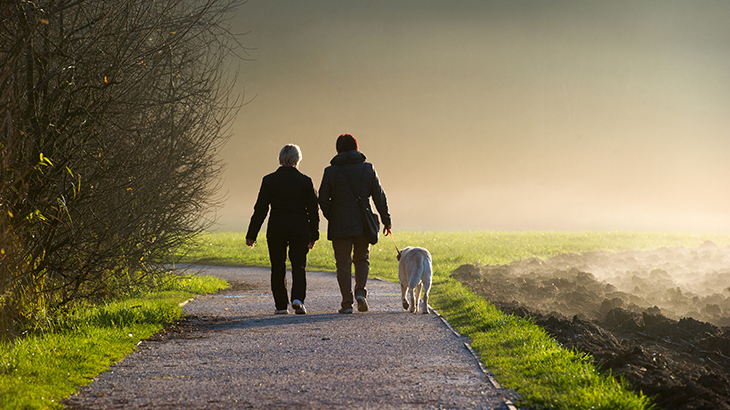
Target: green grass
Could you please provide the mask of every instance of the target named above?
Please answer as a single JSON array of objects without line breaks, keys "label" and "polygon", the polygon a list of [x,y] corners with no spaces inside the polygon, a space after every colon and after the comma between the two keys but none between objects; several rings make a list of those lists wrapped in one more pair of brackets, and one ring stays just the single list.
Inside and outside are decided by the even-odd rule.
[{"label": "green grass", "polygon": [[[646,249],[681,245],[695,247],[710,239],[720,246],[730,246],[730,235],[716,234],[635,233],[631,232],[506,232],[476,231],[472,232],[395,232],[395,239],[399,248],[407,246],[424,246],[433,254],[434,269],[440,274],[448,276],[454,269],[463,264],[504,264],[517,260],[533,257],[546,258],[565,253],[603,250],[616,252],[631,249]],[[270,266],[265,236],[260,234],[255,248],[251,249],[245,246],[245,233],[209,233],[201,236],[199,240],[181,252],[188,262],[229,266]],[[381,236],[380,241],[371,248],[371,275],[390,280],[397,280],[397,266],[395,246],[390,238]],[[333,251],[330,242],[325,239],[318,241],[308,257],[308,270],[335,271]]]},{"label": "green grass", "polygon": [[224,281],[216,278],[196,276],[189,276],[167,281],[159,290],[95,306],[80,306],[62,317],[55,318],[55,332],[38,335],[30,335],[12,342],[0,343],[0,409],[26,409],[61,408],[60,400],[76,392],[78,386],[86,385],[97,375],[134,350],[139,341],[159,332],[164,326],[181,318],[182,310],[179,304],[196,294],[209,293],[228,286]]},{"label": "green grass", "polygon": [[[619,380],[596,369],[589,356],[563,348],[548,336],[544,330],[528,321],[504,314],[448,276],[461,264],[504,264],[531,257],[548,258],[562,253],[598,251],[617,251],[678,246],[696,247],[709,239],[720,246],[730,246],[730,235],[722,234],[643,233],[625,232],[479,232],[396,232],[397,246],[424,246],[432,252],[434,268],[434,283],[431,303],[458,331],[467,336],[487,367],[504,387],[517,391],[522,398],[518,405],[536,409],[642,409],[650,407],[649,399],[638,392],[632,392]],[[187,261],[232,266],[269,266],[265,237],[260,236],[256,247],[252,250],[245,246],[245,233],[215,233],[204,235],[186,250]],[[397,264],[395,247],[390,238],[381,236],[380,242],[371,248],[371,275],[397,282]],[[330,243],[322,239],[311,252],[308,259],[308,270],[335,271],[334,258]]]},{"label": "green grass", "polygon": [[492,305],[463,288],[459,282],[449,279],[436,282],[432,296],[433,304],[437,306],[455,328],[469,338],[474,349],[480,353],[482,360],[503,386],[518,392],[524,398],[517,405],[533,408],[566,409],[597,409],[612,410],[649,408],[649,399],[642,395],[631,392],[619,381],[599,372],[593,364],[589,356],[565,349],[547,335],[545,331],[529,322],[510,315],[505,315]]},{"label": "green grass", "polygon": [[[647,397],[630,392],[617,380],[596,370],[589,357],[562,348],[541,329],[527,321],[505,315],[448,276],[453,270],[463,264],[503,264],[530,257],[546,258],[563,253],[602,250],[615,251],[684,245],[694,247],[709,239],[722,247],[730,244],[730,235],[636,233],[546,232],[396,232],[396,239],[400,248],[410,245],[427,247],[434,256],[435,284],[432,291],[432,303],[457,330],[468,337],[486,365],[504,386],[517,391],[523,397],[519,405],[533,408],[576,409],[647,409]],[[0,409],[61,408],[59,402],[111,365],[133,351],[140,340],[145,339],[181,317],[180,303],[193,295],[210,293],[227,286],[225,282],[209,277],[189,276],[163,282],[155,292],[142,294],[96,306],[82,306],[54,321],[55,331],[40,335],[33,335],[8,343],[0,343]],[[204,235],[187,250],[187,261],[223,265],[269,266],[265,237],[261,237],[255,249],[246,248],[244,234],[218,233]],[[394,281],[398,279],[395,247],[389,238],[381,237],[381,241],[371,249],[371,275]],[[310,270],[334,271],[334,260],[330,243],[324,240],[317,243],[308,260]]]}]

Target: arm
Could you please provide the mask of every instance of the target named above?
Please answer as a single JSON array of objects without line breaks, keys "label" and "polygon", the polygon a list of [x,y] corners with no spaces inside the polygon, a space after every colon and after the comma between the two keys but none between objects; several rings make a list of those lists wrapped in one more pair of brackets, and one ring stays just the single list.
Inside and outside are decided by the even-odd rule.
[{"label": "arm", "polygon": [[392,226],[391,218],[388,209],[387,199],[385,193],[382,188],[376,171],[374,167],[372,167],[373,176],[370,188],[370,194],[377,210],[380,215],[384,228],[384,232],[388,231],[389,232]]},{"label": "arm", "polygon": [[310,244],[310,249],[319,238],[319,210],[317,198],[317,194],[315,190],[311,179],[307,177],[306,200],[306,210],[309,223],[311,243]]},{"label": "arm", "polygon": [[329,219],[329,214],[331,202],[330,193],[330,187],[328,171],[329,168],[326,168],[324,172],[322,181],[320,185],[319,192],[319,197],[318,201],[323,214],[325,218]]},{"label": "arm", "polygon": [[262,183],[254,209],[254,213],[251,218],[248,230],[246,236],[247,241],[246,242],[248,246],[252,246],[258,235],[260,229],[268,213],[270,202],[270,198],[265,178]]}]

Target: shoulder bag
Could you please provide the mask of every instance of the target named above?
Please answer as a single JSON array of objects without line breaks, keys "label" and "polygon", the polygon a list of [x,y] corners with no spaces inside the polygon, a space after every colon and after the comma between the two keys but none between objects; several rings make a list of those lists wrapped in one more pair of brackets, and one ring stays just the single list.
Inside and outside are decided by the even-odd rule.
[{"label": "shoulder bag", "polygon": [[380,224],[378,216],[372,212],[369,199],[368,197],[363,198],[356,193],[351,182],[344,169],[339,165],[340,170],[344,175],[354,196],[355,196],[358,206],[363,226],[364,234],[370,244],[376,244],[378,240],[380,228]]}]

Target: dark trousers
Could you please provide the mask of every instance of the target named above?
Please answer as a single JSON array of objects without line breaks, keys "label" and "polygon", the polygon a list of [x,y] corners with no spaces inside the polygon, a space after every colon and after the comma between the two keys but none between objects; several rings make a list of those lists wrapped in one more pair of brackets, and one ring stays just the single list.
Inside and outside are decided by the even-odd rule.
[{"label": "dark trousers", "polygon": [[267,240],[271,264],[271,286],[277,311],[287,309],[289,302],[285,281],[287,248],[289,258],[292,268],[292,279],[291,300],[297,300],[304,302],[306,295],[306,264],[308,251],[309,237],[300,235],[267,236]]},{"label": "dark trousers", "polygon": [[353,264],[355,269],[355,286],[354,297],[362,296],[367,297],[366,285],[369,272],[369,244],[365,236],[357,236],[355,237],[342,238],[332,240],[332,243],[336,261],[337,278],[342,297],[341,307],[346,308],[351,308],[353,304],[352,278],[351,269]]}]

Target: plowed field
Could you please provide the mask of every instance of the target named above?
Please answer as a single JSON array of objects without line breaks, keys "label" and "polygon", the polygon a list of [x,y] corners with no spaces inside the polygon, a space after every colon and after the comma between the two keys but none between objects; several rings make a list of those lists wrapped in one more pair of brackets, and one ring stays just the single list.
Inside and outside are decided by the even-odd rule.
[{"label": "plowed field", "polygon": [[631,251],[619,253],[599,252],[560,255],[547,260],[534,258],[499,266],[463,265],[451,275],[507,313],[530,318],[565,346],[589,353],[600,366],[625,379],[633,389],[653,397],[659,409],[730,409],[730,273],[730,249],[718,247],[709,242],[698,248],[665,248],[648,251]]}]

